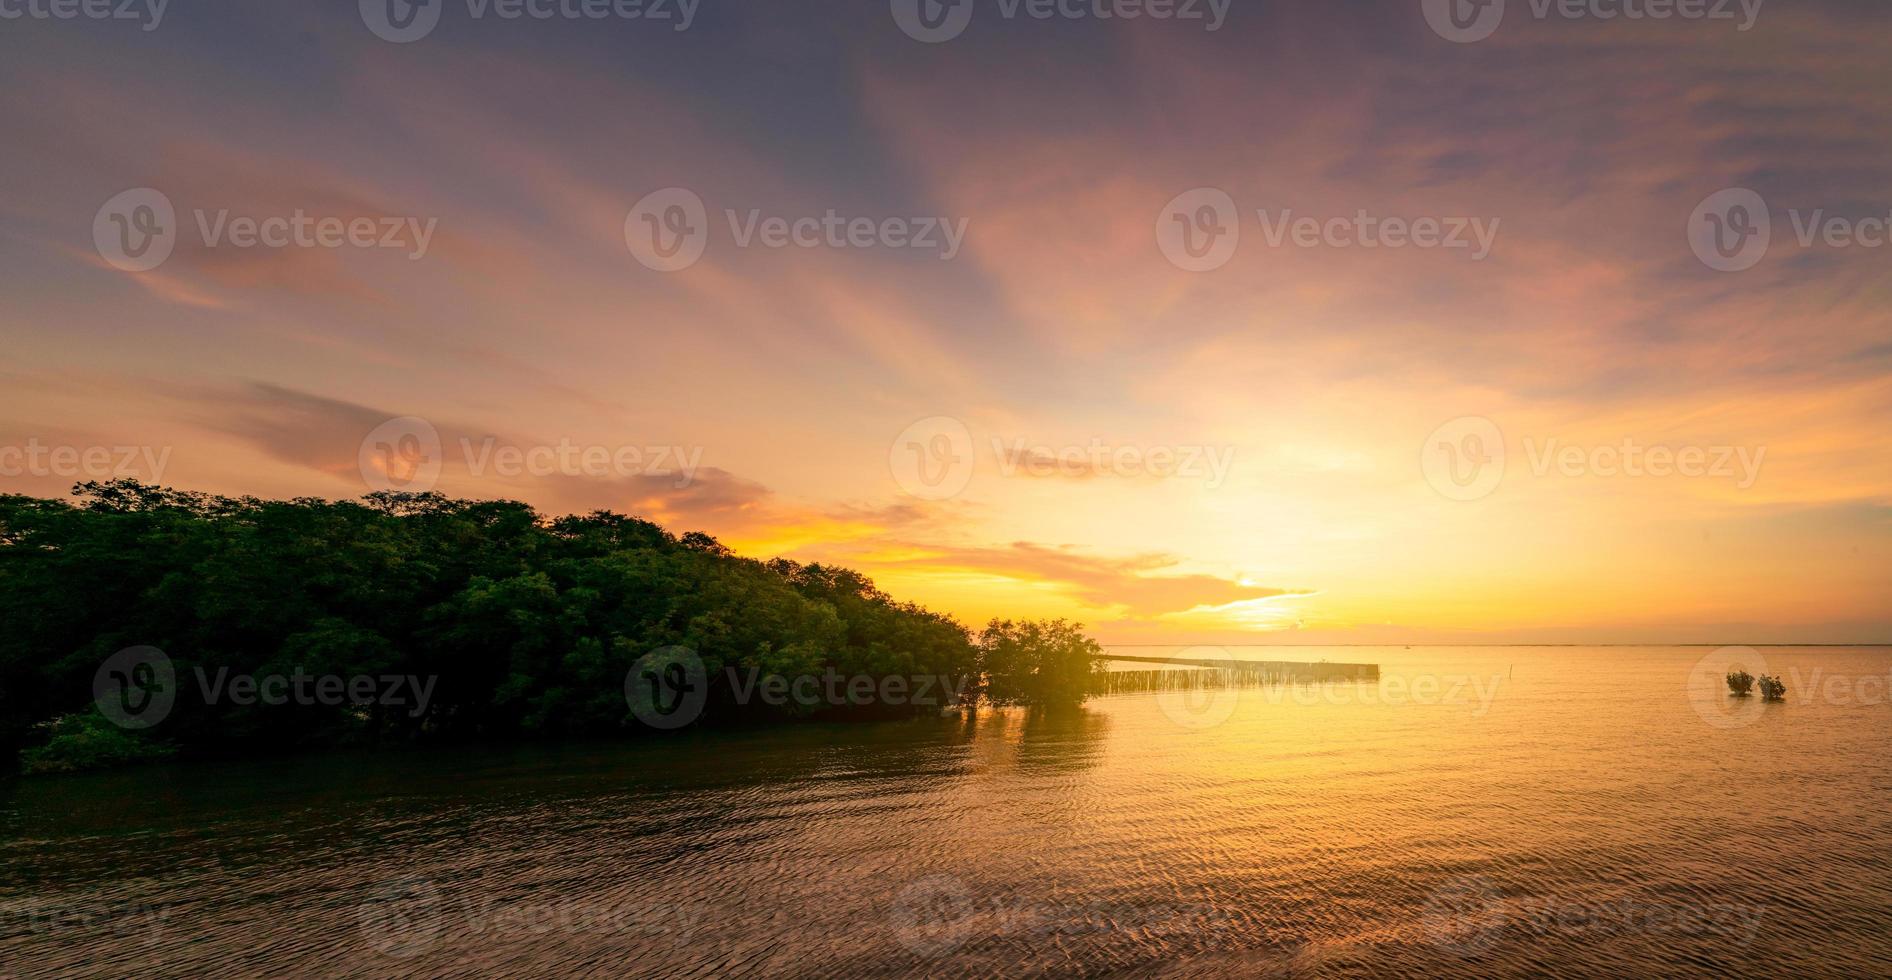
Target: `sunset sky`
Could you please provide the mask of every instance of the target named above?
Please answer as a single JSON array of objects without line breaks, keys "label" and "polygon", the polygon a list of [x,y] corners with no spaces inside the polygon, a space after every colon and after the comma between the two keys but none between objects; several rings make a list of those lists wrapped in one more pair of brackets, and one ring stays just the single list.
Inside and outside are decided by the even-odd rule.
[{"label": "sunset sky", "polygon": [[[173,0],[159,24],[0,19],[1,447],[152,447],[169,486],[277,497],[362,495],[362,440],[392,417],[424,417],[443,440],[443,492],[522,499],[554,514],[607,508],[714,535],[745,555],[842,562],[893,592],[976,623],[994,615],[1070,616],[1112,642],[1888,642],[1892,629],[1892,255],[1883,222],[1892,211],[1892,4],[1774,0],[1731,20],[1544,19],[1517,0],[1490,38],[1459,44],[1430,28],[1420,2],[1232,3],[1222,21],[1004,16],[999,0],[975,0],[963,35],[934,44],[909,37],[883,2],[700,2],[686,31],[671,22],[478,19],[453,0],[427,38],[397,45],[375,36],[354,3]],[[422,258],[400,248],[245,247],[204,241],[195,213],[411,218],[436,225]],[[942,219],[965,230],[958,251],[877,243],[773,248],[740,242],[750,212],[769,217]],[[460,446],[682,447],[694,473],[472,473]],[[175,254],[154,270],[121,272],[94,245],[102,205],[132,188],[157,188],[177,209]],[[1454,220],[1492,231],[1488,251],[1269,238],[1285,209],[1295,217]],[[701,260],[678,272],[650,269],[627,245],[627,216],[648,194],[683,187],[704,201],[709,229]],[[1756,191],[1771,211],[1772,245],[1753,268],[1721,272],[1690,248],[1698,204],[1729,187]],[[1213,269],[1180,268],[1158,241],[1173,201],[1201,187],[1225,193],[1240,222],[1235,253]],[[1462,493],[1425,461],[1481,423],[1504,443],[1502,479]],[[960,492],[915,491],[901,473],[916,431],[921,453],[972,450]],[[1624,446],[1698,454],[1702,475],[1596,472]],[[0,491],[60,496],[76,479],[6,462]],[[1857,228],[1854,240],[1797,239],[1815,212]],[[1096,446],[1104,465],[1034,466],[1033,454]],[[1199,465],[1154,475],[1113,460],[1163,461],[1168,450]],[[1551,460],[1574,446],[1581,473]]]}]

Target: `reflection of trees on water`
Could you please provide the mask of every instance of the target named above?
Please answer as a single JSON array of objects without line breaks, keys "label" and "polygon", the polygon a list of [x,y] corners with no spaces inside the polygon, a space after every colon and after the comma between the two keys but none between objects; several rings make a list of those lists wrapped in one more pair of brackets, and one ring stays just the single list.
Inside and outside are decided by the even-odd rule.
[{"label": "reflection of trees on water", "polygon": [[1109,715],[1079,706],[1057,706],[1031,709],[1025,713],[1022,738],[1019,744],[1019,761],[1024,768],[1063,769],[1091,768],[1101,762],[1111,723]]},{"label": "reflection of trees on water", "polygon": [[986,712],[968,722],[977,726],[980,753],[990,764],[1013,765],[1028,770],[1085,769],[1099,764],[1111,722],[1107,715],[1079,706],[1049,706]]}]

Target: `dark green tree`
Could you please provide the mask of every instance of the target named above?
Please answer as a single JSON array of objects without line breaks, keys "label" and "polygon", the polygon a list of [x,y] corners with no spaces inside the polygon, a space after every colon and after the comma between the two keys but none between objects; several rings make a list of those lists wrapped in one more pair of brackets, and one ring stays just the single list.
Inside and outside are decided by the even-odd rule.
[{"label": "dark green tree", "polygon": [[[0,495],[0,748],[8,759],[38,745],[37,764],[56,770],[61,750],[102,760],[231,752],[435,737],[526,737],[640,731],[624,697],[625,678],[639,658],[658,647],[685,646],[701,657],[712,683],[705,718],[712,721],[814,713],[885,713],[886,706],[831,704],[773,706],[737,699],[724,669],[770,674],[935,675],[957,681],[989,674],[996,699],[1031,703],[1081,700],[1096,647],[1067,623],[993,623],[979,648],[956,620],[887,596],[859,573],[831,566],[742,558],[705,533],[674,535],[650,522],[607,512],[547,519],[519,502],[458,500],[431,493],[373,493],[357,501],[235,499],[118,481],[78,485],[72,502]],[[295,675],[415,676],[435,684],[426,707],[372,703],[240,704],[198,696],[198,677]],[[94,673],[114,652],[133,646],[159,647],[176,666],[180,697],[157,731],[103,732],[91,701]]]},{"label": "dark green tree", "polygon": [[1014,621],[992,619],[980,636],[978,647],[986,678],[985,696],[994,703],[1048,705],[1081,703],[1089,696],[1097,676],[1105,669],[1100,645],[1082,633],[1082,625],[1061,619],[1045,621]]}]

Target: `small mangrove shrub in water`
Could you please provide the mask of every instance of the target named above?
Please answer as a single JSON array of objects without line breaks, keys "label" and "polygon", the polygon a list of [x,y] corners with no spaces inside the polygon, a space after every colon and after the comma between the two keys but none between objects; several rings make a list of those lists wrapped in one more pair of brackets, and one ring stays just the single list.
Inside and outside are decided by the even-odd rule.
[{"label": "small mangrove shrub in water", "polygon": [[1785,685],[1778,676],[1763,675],[1759,679],[1759,685],[1764,699],[1768,701],[1783,701],[1787,690]]},{"label": "small mangrove shrub in water", "polygon": [[1750,696],[1755,680],[1754,676],[1743,670],[1738,669],[1726,675],[1726,682],[1732,695],[1738,697],[1745,697]]},{"label": "small mangrove shrub in water", "polygon": [[70,714],[40,725],[51,736],[44,745],[24,750],[20,755],[22,771],[29,774],[75,772],[168,758],[176,753],[175,747],[165,743],[150,741],[113,723],[95,709],[84,713]]}]

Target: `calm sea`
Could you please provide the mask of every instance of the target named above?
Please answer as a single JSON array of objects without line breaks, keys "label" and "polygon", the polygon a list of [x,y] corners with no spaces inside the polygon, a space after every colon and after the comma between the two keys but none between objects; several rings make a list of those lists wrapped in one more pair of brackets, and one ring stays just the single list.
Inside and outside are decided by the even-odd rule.
[{"label": "calm sea", "polygon": [[1888,975],[1892,964],[1892,652],[1884,648],[1762,648],[1755,655],[1790,685],[1784,704],[1731,701],[1720,683],[1730,655],[1706,648],[1269,648],[1231,648],[1240,657],[1381,663],[1380,683],[1124,696],[1053,714],[1012,710],[890,724],[797,726],[572,746],[334,755],[267,763],[199,764],[21,781],[0,788],[0,976],[861,976],[876,975],[1375,976]]}]

